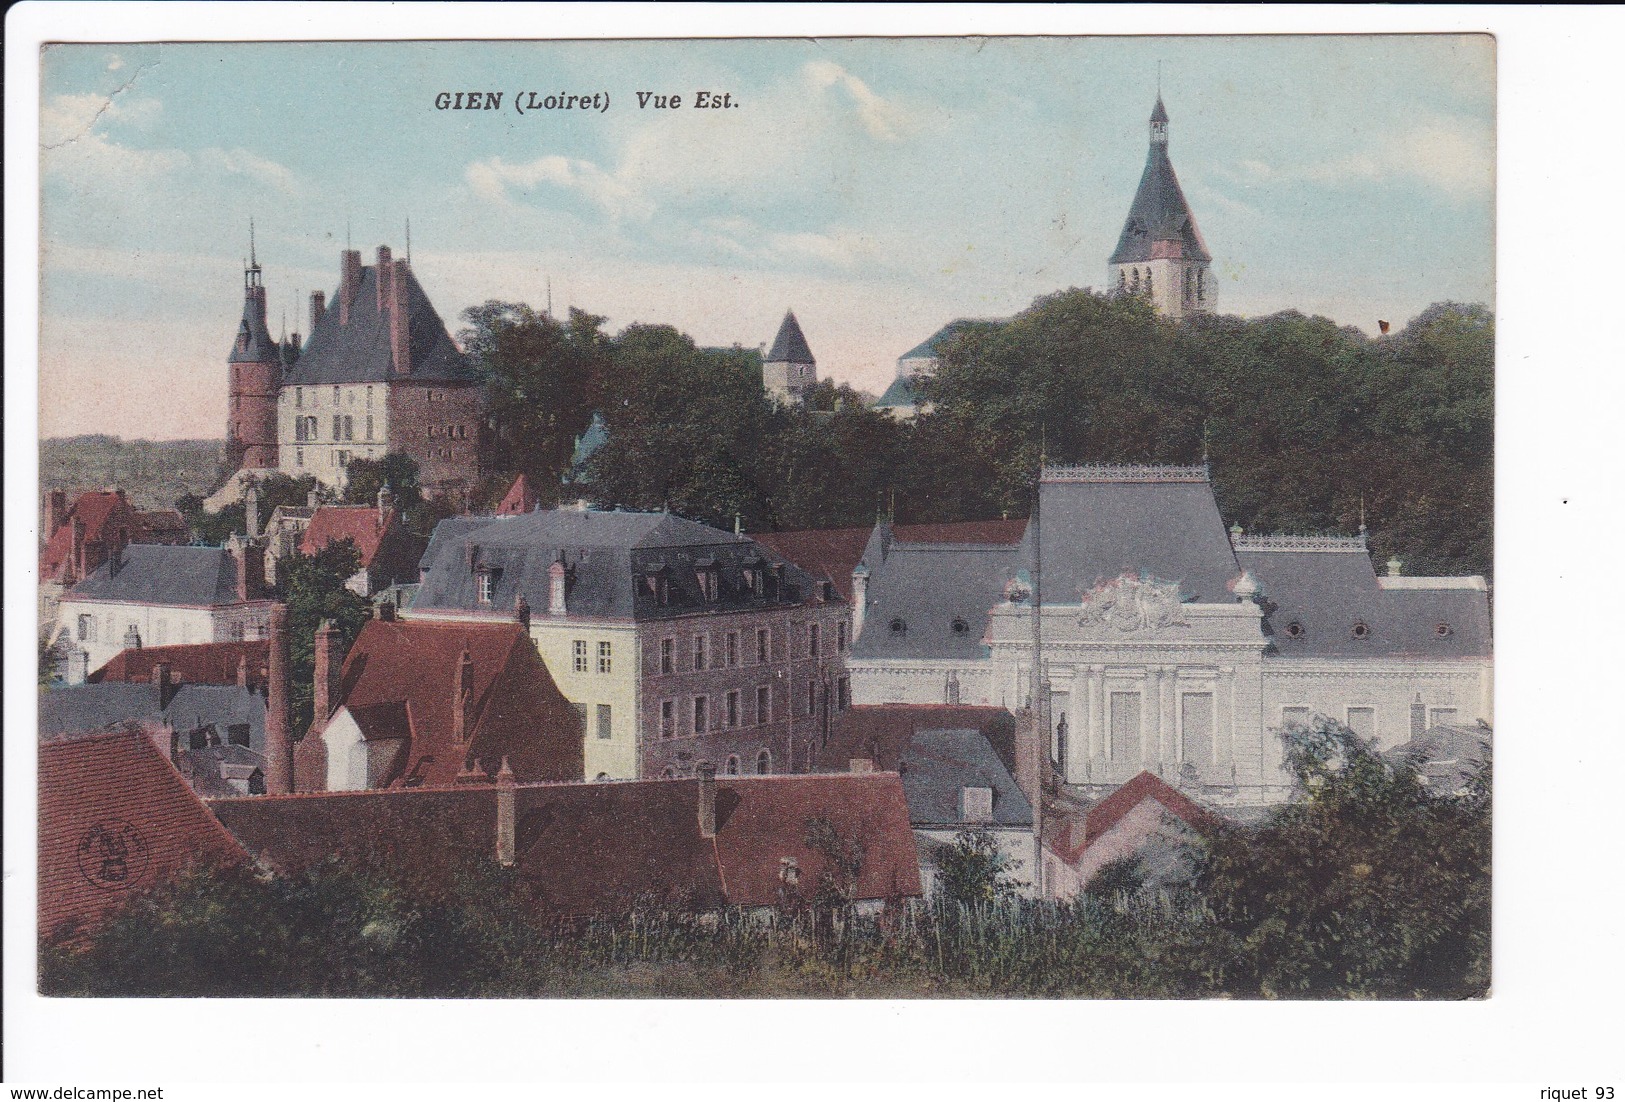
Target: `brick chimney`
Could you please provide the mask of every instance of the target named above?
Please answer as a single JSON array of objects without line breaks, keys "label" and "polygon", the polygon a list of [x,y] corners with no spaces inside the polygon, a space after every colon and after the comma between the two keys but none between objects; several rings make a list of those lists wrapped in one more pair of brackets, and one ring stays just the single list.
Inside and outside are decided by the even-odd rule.
[{"label": "brick chimney", "polygon": [[558,552],[553,563],[549,566],[549,614],[555,616],[566,615],[566,589],[567,573],[562,552]]},{"label": "brick chimney", "polygon": [[375,268],[375,284],[376,306],[381,320],[393,301],[392,285],[393,281],[393,261],[391,251],[388,246],[381,245],[377,248]]},{"label": "brick chimney", "polygon": [[44,539],[50,539],[66,520],[67,512],[65,491],[58,489],[47,492],[45,499],[45,512]]},{"label": "brick chimney", "polygon": [[516,861],[516,817],[515,813],[516,791],[516,776],[509,763],[505,755],[496,777],[496,859],[502,867],[512,867]]},{"label": "brick chimney", "polygon": [[[290,680],[291,663],[288,607],[279,603],[272,607],[270,620],[269,665],[266,690],[267,710],[265,725],[266,764],[265,775],[266,793],[274,795],[287,794],[294,791],[294,760],[290,706]],[[240,664],[239,682],[246,684],[246,655]],[[318,632],[318,670],[322,657],[320,639]]]},{"label": "brick chimney", "polygon": [[263,549],[246,540],[235,541],[229,552],[233,558],[236,569],[236,588],[238,599],[245,602],[258,599],[264,590],[264,556]]},{"label": "brick chimney", "polygon": [[84,520],[75,514],[70,523],[70,546],[67,581],[71,583],[86,578],[85,561],[86,556],[85,539],[86,532]]},{"label": "brick chimney", "polygon": [[473,685],[473,665],[470,653],[465,642],[459,659],[453,695],[452,720],[454,741],[459,744],[464,743],[468,736],[469,711],[471,706]]},{"label": "brick chimney", "polygon": [[345,249],[341,254],[341,282],[339,292],[339,319],[341,326],[349,323],[351,310],[362,280],[362,270],[360,250]]},{"label": "brick chimney", "polygon": [[410,345],[410,313],[407,289],[411,272],[405,260],[397,260],[391,266],[389,313],[389,327],[390,347],[394,373],[398,375],[410,375],[413,369]]},{"label": "brick chimney", "polygon": [[326,313],[326,305],[325,292],[317,291],[310,295],[310,333],[314,335],[318,325]]},{"label": "brick chimney", "polygon": [[157,692],[159,711],[166,710],[174,698],[177,686],[171,674],[171,666],[167,663],[161,662],[155,664],[151,672],[151,681]]},{"label": "brick chimney", "polygon": [[702,763],[695,768],[698,778],[698,805],[697,810],[699,830],[702,838],[715,838],[717,834],[717,800],[716,765],[709,763]]},{"label": "brick chimney", "polygon": [[531,608],[522,593],[516,597],[515,606],[515,620],[528,634],[531,618]]},{"label": "brick chimney", "polygon": [[313,720],[308,736],[321,733],[337,704],[340,687],[341,659],[338,653],[336,629],[331,620],[324,620],[317,629],[314,649]]}]

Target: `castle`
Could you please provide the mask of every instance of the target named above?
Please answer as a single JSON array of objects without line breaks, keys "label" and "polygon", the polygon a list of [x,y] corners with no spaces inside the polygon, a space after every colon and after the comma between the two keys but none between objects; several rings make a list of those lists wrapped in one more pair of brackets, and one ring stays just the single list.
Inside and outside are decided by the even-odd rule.
[{"label": "castle", "polygon": [[1123,293],[1143,295],[1164,315],[1176,319],[1195,314],[1215,313],[1216,293],[1209,271],[1212,260],[1181,189],[1168,154],[1168,115],[1159,94],[1149,121],[1150,139],[1145,168],[1115,249],[1109,260],[1109,286]]},{"label": "castle", "polygon": [[359,250],[342,251],[339,286],[330,307],[324,291],[310,295],[309,338],[301,342],[297,332],[286,344],[270,337],[266,322],[266,291],[256,258],[245,269],[243,315],[229,359],[228,461],[235,471],[276,471],[292,476],[313,475],[325,486],[342,490],[350,461],[402,453],[417,461],[423,492],[432,496],[465,497],[481,474],[492,427],[486,415],[482,388],[472,365],[454,342],[406,261],[380,245],[374,265],[363,265]]}]

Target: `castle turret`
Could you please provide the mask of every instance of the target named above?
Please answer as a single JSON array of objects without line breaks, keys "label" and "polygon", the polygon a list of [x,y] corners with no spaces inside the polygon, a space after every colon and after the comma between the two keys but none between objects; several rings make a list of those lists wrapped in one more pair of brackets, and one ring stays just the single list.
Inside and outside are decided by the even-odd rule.
[{"label": "castle turret", "polygon": [[793,312],[787,310],[770,351],[764,356],[763,379],[765,391],[777,399],[787,401],[799,399],[816,381],[816,362]]},{"label": "castle turret", "polygon": [[274,469],[278,466],[277,407],[282,371],[282,349],[268,333],[266,295],[261,269],[255,257],[251,238],[250,260],[244,271],[244,303],[242,319],[228,359],[229,382],[227,440],[227,459],[232,468]]},{"label": "castle turret", "polygon": [[1149,121],[1150,137],[1147,159],[1140,183],[1117,245],[1109,261],[1109,286],[1119,292],[1144,296],[1164,315],[1174,318],[1215,311],[1216,295],[1209,270],[1212,261],[1181,189],[1168,154],[1169,118],[1159,94]]}]

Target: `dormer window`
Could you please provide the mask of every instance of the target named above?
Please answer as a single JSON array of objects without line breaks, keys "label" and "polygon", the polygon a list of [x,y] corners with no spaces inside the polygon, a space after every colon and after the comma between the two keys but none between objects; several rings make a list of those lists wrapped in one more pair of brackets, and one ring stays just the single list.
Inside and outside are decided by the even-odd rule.
[{"label": "dormer window", "polygon": [[493,602],[496,583],[500,571],[494,568],[486,566],[477,567],[475,574],[477,598],[479,603],[487,606]]},{"label": "dormer window", "polygon": [[967,786],[961,788],[961,821],[967,823],[990,823],[993,818],[993,792],[992,787]]},{"label": "dormer window", "polygon": [[670,581],[663,568],[648,572],[644,577],[644,585],[646,593],[658,607],[667,607],[670,603]]},{"label": "dormer window", "polygon": [[718,596],[718,572],[713,564],[696,565],[696,579],[703,599],[707,601],[715,601]]}]

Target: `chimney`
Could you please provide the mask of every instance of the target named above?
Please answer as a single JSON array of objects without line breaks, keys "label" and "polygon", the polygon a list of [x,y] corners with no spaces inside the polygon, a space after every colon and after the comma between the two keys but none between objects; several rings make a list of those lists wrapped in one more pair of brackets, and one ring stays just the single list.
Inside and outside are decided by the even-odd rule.
[{"label": "chimney", "polygon": [[155,663],[151,671],[151,680],[158,693],[158,702],[160,711],[167,709],[174,698],[176,686],[171,674],[171,667],[167,662]]},{"label": "chimney", "polygon": [[391,354],[395,374],[407,375],[412,373],[410,341],[410,311],[407,291],[410,271],[405,260],[393,262],[391,270],[389,312],[389,334]]},{"label": "chimney", "polygon": [[232,556],[236,569],[238,599],[245,602],[258,599],[264,588],[264,555],[263,550],[246,540],[235,543],[228,553]]},{"label": "chimney", "polygon": [[312,489],[307,494],[307,508],[314,510],[319,507],[320,503],[319,496],[319,491]]},{"label": "chimney", "polygon": [[257,487],[251,482],[246,489],[244,497],[245,513],[245,535],[252,540],[260,534],[259,497]]},{"label": "chimney", "polygon": [[515,620],[528,634],[531,618],[531,608],[522,593],[516,597],[515,608]]},{"label": "chimney", "polygon": [[516,777],[505,755],[496,777],[496,855],[498,864],[504,867],[512,867],[516,861],[516,842],[515,815]]},{"label": "chimney", "polygon": [[341,253],[341,283],[339,293],[339,320],[341,325],[347,325],[350,319],[351,309],[358,291],[362,278],[361,256],[359,251],[347,249]]},{"label": "chimney", "polygon": [[393,509],[394,495],[386,482],[380,488],[377,495],[378,525],[381,529],[387,519],[388,513]]},{"label": "chimney", "polygon": [[140,635],[136,625],[130,624],[125,632],[122,642],[123,648],[137,650],[141,649],[142,644]]},{"label": "chimney", "polygon": [[1387,577],[1397,577],[1402,575],[1403,563],[1396,555],[1392,555],[1387,561],[1386,566]]},{"label": "chimney", "polygon": [[874,761],[870,758],[851,758],[849,761],[849,772],[855,774],[868,774],[874,772]]},{"label": "chimney", "polygon": [[313,336],[320,322],[325,315],[326,309],[325,293],[317,290],[310,295],[310,332]]},{"label": "chimney", "polygon": [[[267,794],[276,795],[292,793],[295,789],[289,678],[291,665],[288,607],[279,603],[272,607],[270,621],[269,662],[266,691],[267,710],[265,724],[266,767],[265,780]],[[325,706],[325,686],[317,679],[318,706]],[[318,672],[323,658],[322,636],[318,631],[317,641]],[[239,673],[240,683],[246,683],[246,655]],[[319,725],[313,722],[311,734],[319,733]]]},{"label": "chimney", "polygon": [[563,561],[563,551],[556,553],[555,561],[549,566],[549,614],[555,616],[566,615],[566,568]]},{"label": "chimney", "polygon": [[63,490],[58,489],[49,491],[45,500],[45,513],[44,538],[49,540],[66,520],[66,496]]},{"label": "chimney", "polygon": [[70,523],[70,549],[68,569],[69,577],[66,581],[75,582],[84,579],[86,575],[85,566],[85,525],[83,519],[75,514]]},{"label": "chimney", "polygon": [[307,736],[321,733],[338,702],[341,662],[337,650],[337,632],[331,620],[324,620],[318,628],[315,637],[315,653],[313,694],[314,698],[313,721]]},{"label": "chimney", "polygon": [[381,319],[392,303],[393,262],[391,252],[388,246],[381,245],[377,248],[375,274],[376,306]]},{"label": "chimney", "polygon": [[717,834],[717,806],[716,765],[709,763],[702,763],[695,768],[698,778],[698,822],[700,833],[703,838],[715,838]]},{"label": "chimney", "polygon": [[855,643],[862,630],[865,618],[867,599],[867,586],[870,576],[870,571],[866,564],[860,561],[852,572],[852,638]]},{"label": "chimney", "polygon": [[473,665],[470,653],[465,642],[459,660],[453,696],[452,721],[454,742],[461,744],[467,741],[469,713],[472,698],[473,680]]},{"label": "chimney", "polygon": [[69,653],[67,660],[67,667],[65,677],[65,683],[69,685],[84,684],[88,678],[89,668],[89,655],[87,651],[81,648],[76,648]]},{"label": "chimney", "polygon": [[236,682],[239,687],[247,688],[249,684],[247,654],[240,655],[236,674]]},{"label": "chimney", "polygon": [[396,622],[396,607],[393,601],[387,599],[375,605],[375,618],[382,622]]}]

